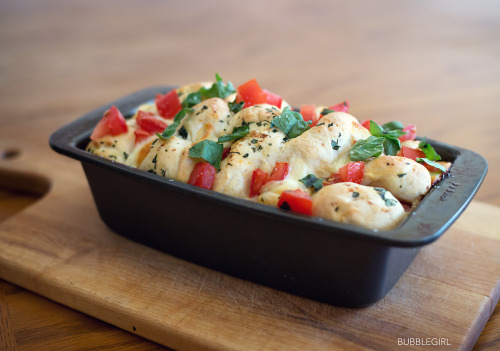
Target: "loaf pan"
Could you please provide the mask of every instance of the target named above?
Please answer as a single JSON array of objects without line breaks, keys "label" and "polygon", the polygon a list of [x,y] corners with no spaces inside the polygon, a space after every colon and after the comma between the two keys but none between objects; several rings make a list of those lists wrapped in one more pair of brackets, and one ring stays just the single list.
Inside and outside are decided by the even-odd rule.
[{"label": "loaf pan", "polygon": [[467,207],[483,181],[487,170],[487,160],[472,151],[428,139],[444,160],[453,162],[449,176],[441,180],[397,228],[386,231],[375,231],[322,218],[293,213],[250,201],[203,189],[156,175],[102,158],[85,151],[92,130],[108,108],[113,104],[127,117],[133,116],[138,105],[152,100],[157,93],[165,93],[175,88],[170,86],[148,88],[120,99],[87,114],[53,133],[48,141],[54,150],[81,162],[101,218],[115,233],[175,256],[243,279],[301,296],[339,306],[360,307],[371,305],[384,297],[399,279],[422,247],[438,239]]}]

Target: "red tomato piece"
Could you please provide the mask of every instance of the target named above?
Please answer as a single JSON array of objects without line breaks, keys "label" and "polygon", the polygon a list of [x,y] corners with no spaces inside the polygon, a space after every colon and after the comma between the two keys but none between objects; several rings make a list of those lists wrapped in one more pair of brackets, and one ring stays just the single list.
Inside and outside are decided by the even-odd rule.
[{"label": "red tomato piece", "polygon": [[271,105],[273,105],[279,108],[281,108],[283,98],[278,95],[271,92],[265,89],[263,89],[263,91],[266,95],[266,102]]},{"label": "red tomato piece", "polygon": [[139,111],[136,120],[137,125],[138,124],[139,128],[133,132],[136,136],[135,143],[139,143],[145,139],[158,132],[159,133],[163,132],[167,126],[167,124],[161,120],[155,117],[153,113],[149,112]]},{"label": "red tomato piece", "polygon": [[423,151],[416,149],[411,148],[406,146],[402,146],[400,150],[398,151],[397,156],[400,156],[408,158],[413,160],[416,161],[416,158],[425,158],[425,155]]},{"label": "red tomato piece", "polygon": [[310,195],[305,191],[298,189],[291,191],[285,191],[282,193],[278,202],[278,206],[279,208],[309,215],[312,215],[312,201]]},{"label": "red tomato piece", "polygon": [[257,170],[254,170],[252,175],[250,187],[250,197],[253,197],[259,195],[261,190],[262,186],[267,183],[269,179],[269,175],[267,173],[260,169],[255,169]]},{"label": "red tomato piece", "polygon": [[342,182],[351,182],[361,184],[363,180],[364,172],[364,162],[360,161],[355,162],[351,162],[347,164],[339,169],[339,175]]},{"label": "red tomato piece", "polygon": [[277,181],[284,180],[286,176],[287,176],[289,171],[289,167],[288,163],[278,162],[277,162],[269,178],[269,181]]},{"label": "red tomato piece", "polygon": [[370,131],[370,120],[365,120],[360,124],[369,131]]},{"label": "red tomato piece", "polygon": [[[397,154],[397,156],[401,156],[412,159],[412,160],[416,161],[416,158],[426,158],[426,157],[425,153],[421,150],[417,149],[413,149],[403,145]],[[440,171],[440,170],[424,162],[425,163],[420,163],[430,172],[436,172]]]},{"label": "red tomato piece", "polygon": [[180,111],[182,107],[176,91],[172,90],[164,95],[157,94],[155,101],[156,105],[159,115],[165,118],[170,119],[174,118],[176,114]]},{"label": "red tomato piece", "polygon": [[113,105],[110,109],[105,112],[102,118],[98,123],[90,136],[91,140],[96,140],[104,136],[109,135],[115,136],[128,132],[128,127],[124,118],[120,111]]},{"label": "red tomato piece", "polygon": [[188,182],[188,184],[207,189],[211,189],[215,178],[216,171],[215,167],[207,162],[198,162],[195,166],[190,175]]},{"label": "red tomato piece", "polygon": [[404,128],[403,131],[407,133],[407,134],[401,136],[399,139],[402,143],[402,141],[410,140],[414,140],[416,136],[416,126],[411,124],[410,124]]},{"label": "red tomato piece", "polygon": [[304,121],[310,121],[312,122],[311,127],[316,125],[318,122],[320,118],[316,111],[316,107],[314,104],[310,105],[309,105],[303,104],[300,109],[300,113],[303,117]]},{"label": "red tomato piece", "polygon": [[229,148],[224,148],[223,151],[221,160],[224,160],[229,154],[231,149]]},{"label": "red tomato piece", "polygon": [[346,100],[346,101],[340,103],[336,105],[332,106],[327,109],[330,109],[339,112],[343,112],[347,113],[349,109],[349,101]]},{"label": "red tomato piece", "polygon": [[244,107],[254,106],[252,105],[267,103],[268,96],[261,88],[255,79],[251,79],[237,88],[237,93],[236,102],[245,101]]}]

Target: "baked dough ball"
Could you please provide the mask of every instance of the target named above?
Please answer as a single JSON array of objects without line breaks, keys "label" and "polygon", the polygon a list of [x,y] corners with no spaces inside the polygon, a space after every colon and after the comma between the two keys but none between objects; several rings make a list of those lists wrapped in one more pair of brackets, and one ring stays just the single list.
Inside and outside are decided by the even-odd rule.
[{"label": "baked dough ball", "polygon": [[431,186],[431,178],[427,169],[422,165],[410,159],[404,157],[384,155],[373,159],[365,164],[363,184],[375,187],[381,187],[386,189],[392,193],[399,200],[411,203],[417,200],[428,192]]},{"label": "baked dough ball", "polygon": [[399,201],[388,191],[382,188],[375,188],[348,182],[344,183],[338,183],[324,187],[312,196],[313,207],[312,210],[313,215],[344,223],[353,224],[361,226],[369,229],[384,230],[390,230],[397,226],[405,216],[405,212]]},{"label": "baked dough ball", "polygon": [[278,156],[278,162],[285,162],[289,163],[291,176],[295,178],[300,179],[312,173],[319,177],[325,177],[336,171],[343,165],[348,162],[348,152],[356,140],[369,138],[370,134],[366,129],[362,127],[354,117],[348,114],[340,112],[335,112],[327,115],[320,119],[318,124],[297,137],[288,141]]}]

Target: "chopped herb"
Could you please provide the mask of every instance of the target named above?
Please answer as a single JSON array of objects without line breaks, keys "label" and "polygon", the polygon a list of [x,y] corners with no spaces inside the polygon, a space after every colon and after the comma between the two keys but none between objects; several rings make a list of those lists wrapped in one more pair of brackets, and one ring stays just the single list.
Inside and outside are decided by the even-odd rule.
[{"label": "chopped herb", "polygon": [[397,202],[395,199],[387,199],[386,197],[385,201],[385,205],[388,206],[394,206],[398,203]]},{"label": "chopped herb", "polygon": [[333,149],[335,150],[339,150],[340,146],[338,144],[338,140],[336,141],[332,140],[331,143]]},{"label": "chopped herb", "polygon": [[379,137],[371,136],[366,139],[358,140],[352,147],[349,153],[351,160],[356,161],[363,161],[371,157],[377,157],[381,155],[384,151],[384,140],[386,139]]},{"label": "chopped herb", "polygon": [[166,128],[163,132],[162,134],[158,133],[156,133],[159,138],[167,139],[171,137],[175,132],[179,125],[182,119],[188,114],[192,113],[194,109],[188,108],[183,108],[178,112],[174,118],[174,122],[168,126]]},{"label": "chopped herb", "polygon": [[431,161],[437,161],[441,160],[441,158],[434,149],[431,145],[431,144],[427,142],[425,136],[420,143],[418,144],[419,149],[423,151],[427,159]]},{"label": "chopped herb", "polygon": [[279,130],[276,129],[273,129],[272,132],[275,133]]},{"label": "chopped herb", "polygon": [[129,155],[125,152],[123,152],[123,157],[124,155],[125,160],[127,160]]},{"label": "chopped herb", "polygon": [[157,161],[157,154],[156,154],[152,161],[152,163],[155,163],[156,165]]},{"label": "chopped herb", "polygon": [[335,123],[331,123],[329,124],[328,124],[327,128],[329,128],[333,126],[334,124]]},{"label": "chopped herb", "polygon": [[310,128],[311,121],[305,122],[303,119],[302,115],[298,112],[290,110],[288,106],[287,106],[280,115],[274,118],[271,122],[271,126],[276,127],[280,129],[290,138],[294,138],[300,135],[304,132]]},{"label": "chopped herb", "polygon": [[115,160],[117,159],[116,155],[109,155],[108,157],[112,159],[116,159]]},{"label": "chopped herb", "polygon": [[352,195],[353,198],[357,198],[360,194],[357,192],[353,192]]},{"label": "chopped herb", "polygon": [[333,112],[337,112],[337,111],[330,109],[324,109],[321,111],[321,115],[325,115],[324,116],[329,114]]},{"label": "chopped herb", "polygon": [[243,158],[246,158],[250,155],[247,153],[243,155]]},{"label": "chopped herb", "polygon": [[401,173],[397,175],[400,179],[401,178],[405,176],[407,174],[405,173]]},{"label": "chopped herb", "polygon": [[184,126],[181,126],[181,127],[178,132],[179,136],[183,138],[183,139],[187,139],[188,135],[188,133],[186,129],[185,130]]},{"label": "chopped herb", "polygon": [[209,106],[204,105],[201,107],[201,111],[203,111],[209,108],[207,107]]},{"label": "chopped herb", "polygon": [[397,204],[397,200],[393,199],[387,198],[386,197],[387,190],[383,188],[374,188],[374,190],[378,192],[381,198],[385,203],[386,206],[394,206]]},{"label": "chopped herb", "polygon": [[282,209],[285,210],[289,210],[291,209],[289,204],[287,204],[289,203],[285,201],[283,202],[278,206]]},{"label": "chopped herb", "polygon": [[[229,141],[234,141],[242,138],[248,134],[250,130],[248,125],[244,125],[233,129],[233,133],[229,134],[219,137],[217,142],[219,143],[223,143]],[[253,138],[252,142],[253,144],[253,140],[257,140]]]},{"label": "chopped herb", "polygon": [[255,144],[259,141],[256,139],[252,139],[251,142],[253,144]]},{"label": "chopped herb", "polygon": [[156,174],[155,170],[153,169],[149,169],[147,172],[154,174]]},{"label": "chopped herb", "polygon": [[228,105],[230,111],[235,114],[242,110],[245,103],[243,100],[242,102],[238,103],[229,102]]},{"label": "chopped herb", "polygon": [[192,146],[189,150],[189,157],[196,158],[201,158],[203,159],[212,165],[217,169],[220,169],[220,163],[222,156],[223,149],[223,145],[207,139],[199,142]]},{"label": "chopped herb", "polygon": [[315,126],[327,125],[326,124],[326,123],[322,122],[324,123],[320,123]]},{"label": "chopped herb", "polygon": [[317,190],[320,190],[323,186],[323,179],[317,177],[313,174],[308,174],[307,176],[299,180],[307,187],[314,187],[316,191]]}]

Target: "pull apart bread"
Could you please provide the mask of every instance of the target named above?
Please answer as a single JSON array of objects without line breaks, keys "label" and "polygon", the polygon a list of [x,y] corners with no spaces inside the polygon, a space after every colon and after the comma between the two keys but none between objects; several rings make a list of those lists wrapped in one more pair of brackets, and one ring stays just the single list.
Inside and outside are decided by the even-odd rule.
[{"label": "pull apart bread", "polygon": [[93,132],[86,151],[161,176],[237,197],[284,209],[376,230],[389,230],[398,225],[408,213],[442,176],[449,170],[451,163],[442,161],[426,141],[415,141],[415,128],[412,124],[405,128],[397,121],[382,126],[370,121],[360,122],[347,112],[349,103],[345,102],[329,108],[303,104],[299,112],[293,110],[279,96],[259,87],[254,79],[234,89],[230,81],[226,86],[217,74],[217,82],[190,84],[156,97],[156,101],[139,106],[133,115],[125,120],[115,106],[107,111]]}]

